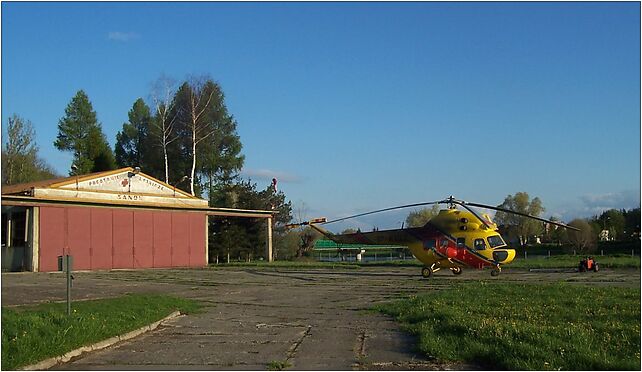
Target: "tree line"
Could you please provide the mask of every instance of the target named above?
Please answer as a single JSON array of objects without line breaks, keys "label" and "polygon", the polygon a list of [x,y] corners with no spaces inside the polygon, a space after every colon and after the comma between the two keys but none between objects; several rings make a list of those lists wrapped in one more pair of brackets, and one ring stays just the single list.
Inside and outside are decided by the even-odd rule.
[{"label": "tree line", "polygon": [[[282,226],[291,220],[291,202],[287,201],[284,193],[269,185],[262,189],[250,180],[241,180],[240,174],[244,161],[241,141],[237,131],[237,122],[227,109],[224,94],[219,84],[208,77],[193,77],[179,84],[164,76],[154,83],[148,104],[143,98],[136,99],[128,113],[128,119],[117,133],[113,151],[110,146],[89,97],[83,90],[79,90],[67,105],[64,115],[58,122],[58,132],[53,146],[74,156],[69,169],[69,175],[80,175],[131,166],[140,167],[141,171],[196,196],[207,198],[211,207],[276,210],[274,231],[278,242],[279,233],[284,233]],[[32,123],[14,114],[8,121],[6,140],[2,150],[2,181],[4,185],[54,178],[58,175],[39,157]],[[210,218],[210,257],[259,257],[264,255],[266,228],[263,223],[240,218]]]}]

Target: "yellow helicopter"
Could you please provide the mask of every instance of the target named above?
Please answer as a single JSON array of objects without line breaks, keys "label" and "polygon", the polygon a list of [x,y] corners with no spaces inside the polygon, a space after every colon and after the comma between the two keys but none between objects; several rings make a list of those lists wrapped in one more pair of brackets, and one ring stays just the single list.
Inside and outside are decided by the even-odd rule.
[{"label": "yellow helicopter", "polygon": [[[508,247],[498,231],[497,225],[493,222],[488,214],[479,214],[470,207],[485,208],[514,214],[574,230],[579,230],[565,224],[498,207],[476,203],[470,203],[450,197],[440,201],[411,204],[382,209],[328,221],[323,217],[300,223],[287,225],[290,228],[304,225],[308,225],[339,245],[344,244],[379,245],[394,245],[407,246],[416,258],[424,264],[421,273],[423,277],[428,278],[441,269],[449,269],[454,275],[461,275],[463,266],[479,269],[490,267],[492,277],[501,273],[501,265],[511,263],[515,257],[515,250]],[[434,204],[447,204],[448,208],[442,210],[422,227],[342,234],[334,234],[318,225],[332,223],[376,213],[399,209]],[[466,210],[456,209],[459,205]]]}]

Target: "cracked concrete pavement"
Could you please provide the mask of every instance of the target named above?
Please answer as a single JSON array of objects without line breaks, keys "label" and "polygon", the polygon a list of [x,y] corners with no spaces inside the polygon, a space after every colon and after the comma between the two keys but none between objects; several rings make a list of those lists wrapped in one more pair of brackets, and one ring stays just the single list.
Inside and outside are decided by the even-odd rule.
[{"label": "cracked concrete pavement", "polygon": [[[441,272],[429,280],[421,279],[418,267],[373,267],[356,269],[234,268],[230,267],[198,270],[148,270],[75,273],[73,300],[111,297],[129,293],[166,293],[199,300],[204,304],[202,312],[179,317],[164,324],[154,331],[103,350],[86,354],[70,362],[53,367],[62,370],[204,370],[264,370],[276,365],[297,370],[404,370],[475,369],[475,366],[441,364],[426,358],[415,352],[413,338],[400,330],[398,324],[389,318],[369,310],[373,305],[407,296],[445,288],[462,280],[475,280],[479,279],[521,281],[527,280],[564,281],[582,283],[592,280],[618,285],[640,285],[640,270],[604,271],[593,276],[570,273],[531,273],[524,271],[506,271],[496,278],[491,278],[487,272],[471,271],[457,277]],[[60,273],[18,273],[2,275],[2,306],[61,300],[65,298],[64,276]]]}]

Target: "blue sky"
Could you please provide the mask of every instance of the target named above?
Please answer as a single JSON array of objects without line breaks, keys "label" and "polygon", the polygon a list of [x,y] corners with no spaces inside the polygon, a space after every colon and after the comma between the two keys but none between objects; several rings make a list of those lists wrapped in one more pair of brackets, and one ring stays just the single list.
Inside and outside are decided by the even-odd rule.
[{"label": "blue sky", "polygon": [[[148,100],[152,82],[164,73],[180,81],[190,75],[209,74],[223,86],[229,111],[236,117],[246,159],[243,173],[264,187],[275,174],[281,190],[309,217],[324,216],[333,218],[380,208],[449,197],[497,205],[509,194],[524,191],[543,200],[546,216],[557,215],[567,219],[594,214],[605,208],[632,208],[640,205],[640,3],[53,3],[2,3],[2,127],[14,112],[34,123],[42,155],[61,173],[66,174],[72,157],[53,148],[58,122],[72,96],[80,89],[87,91],[111,145],[138,96]],[[361,227],[395,227],[408,211],[353,221]]]}]

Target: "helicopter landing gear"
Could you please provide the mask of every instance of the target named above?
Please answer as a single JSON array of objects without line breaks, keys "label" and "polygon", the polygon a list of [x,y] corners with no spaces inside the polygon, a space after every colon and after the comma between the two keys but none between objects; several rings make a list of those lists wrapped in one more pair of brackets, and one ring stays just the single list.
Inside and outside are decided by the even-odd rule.
[{"label": "helicopter landing gear", "polygon": [[461,275],[462,273],[463,272],[461,267],[452,267],[454,268],[450,268],[450,269],[454,275]]},{"label": "helicopter landing gear", "polygon": [[423,267],[421,273],[424,278],[430,278],[432,276],[433,272],[431,268],[427,267]]},{"label": "helicopter landing gear", "polygon": [[422,270],[422,275],[424,278],[428,278],[432,276],[433,273],[438,271],[441,269],[439,264],[438,263],[434,263],[429,267],[423,267]]},{"label": "helicopter landing gear", "polygon": [[501,272],[501,268],[498,264],[496,267],[496,268],[491,271],[491,276],[498,276]]}]

